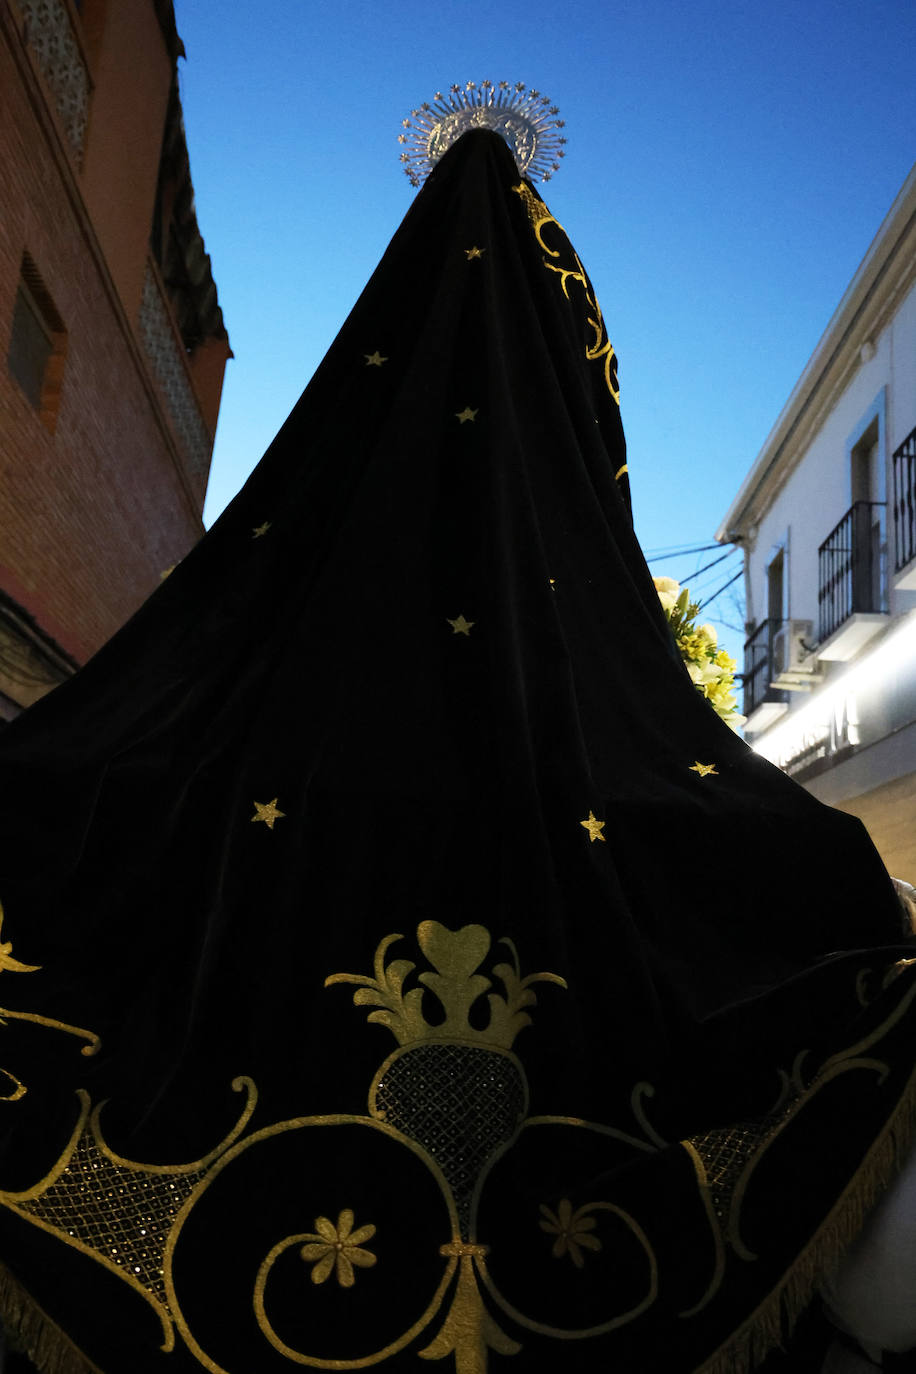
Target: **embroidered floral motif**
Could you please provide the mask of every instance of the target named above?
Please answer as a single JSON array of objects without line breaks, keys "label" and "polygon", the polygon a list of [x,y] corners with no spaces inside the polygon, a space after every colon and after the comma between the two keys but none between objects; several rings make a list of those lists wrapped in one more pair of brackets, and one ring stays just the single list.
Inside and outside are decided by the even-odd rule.
[{"label": "embroidered floral motif", "polygon": [[376,1227],[370,1224],[353,1231],[354,1213],[349,1208],[340,1212],[336,1226],[326,1217],[320,1216],[315,1219],[316,1233],[305,1237],[310,1243],[303,1246],[300,1253],[303,1260],[312,1264],[311,1279],[316,1285],[325,1282],[336,1267],[336,1277],[341,1287],[352,1287],[355,1279],[354,1266],[366,1268],[376,1265],[377,1257],[361,1245],[375,1235]]},{"label": "embroidered floral motif", "polygon": [[581,1269],[584,1265],[583,1249],[600,1251],[602,1247],[600,1240],[591,1233],[597,1224],[594,1216],[589,1215],[591,1207],[586,1205],[573,1212],[571,1202],[567,1199],[561,1199],[556,1214],[543,1204],[539,1207],[545,1219],[539,1222],[541,1229],[557,1237],[552,1248],[552,1256],[559,1259],[568,1254],[577,1268]]}]

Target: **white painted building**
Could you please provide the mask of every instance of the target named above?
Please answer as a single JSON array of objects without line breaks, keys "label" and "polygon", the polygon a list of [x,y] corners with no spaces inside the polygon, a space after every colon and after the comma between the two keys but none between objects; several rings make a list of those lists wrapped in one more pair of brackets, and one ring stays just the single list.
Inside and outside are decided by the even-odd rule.
[{"label": "white painted building", "polygon": [[916,881],[916,170],[914,166],[716,534],[718,541],[739,541],[745,549],[748,638],[744,651],[746,733],[750,743],[821,799],[863,818],[891,873]]}]

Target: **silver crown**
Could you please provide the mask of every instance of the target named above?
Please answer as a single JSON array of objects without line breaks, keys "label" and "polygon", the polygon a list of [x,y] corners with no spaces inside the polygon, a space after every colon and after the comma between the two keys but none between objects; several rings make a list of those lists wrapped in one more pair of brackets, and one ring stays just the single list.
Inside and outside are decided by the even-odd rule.
[{"label": "silver crown", "polygon": [[481,128],[493,130],[502,136],[515,158],[520,174],[532,180],[548,181],[559,168],[567,139],[556,132],[565,127],[565,121],[558,119],[559,109],[536,89],[526,89],[524,83],[493,82],[485,80],[480,83],[467,82],[464,88],[452,84],[448,95],[436,91],[432,103],[426,102],[403,120],[399,143],[406,146],[399,157],[406,175],[415,187],[422,183],[445,152],[466,132]]}]

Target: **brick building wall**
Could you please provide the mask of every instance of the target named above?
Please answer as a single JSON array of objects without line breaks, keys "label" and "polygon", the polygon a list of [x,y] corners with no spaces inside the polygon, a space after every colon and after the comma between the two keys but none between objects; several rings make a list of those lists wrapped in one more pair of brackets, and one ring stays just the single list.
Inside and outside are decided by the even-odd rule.
[{"label": "brick building wall", "polygon": [[[159,161],[170,106],[176,106],[175,51],[168,51],[170,5],[135,0],[84,0],[82,15],[96,19],[83,36],[85,57],[96,48],[83,146],[76,146],[37,59],[27,21],[38,11],[15,0],[0,0],[0,664],[0,717],[28,704],[40,692],[17,679],[16,662],[37,652],[48,672],[48,685],[99,648],[157,586],[162,572],[180,559],[202,534],[201,513],[228,343],[212,290],[208,337],[196,339],[206,381],[203,388],[149,246],[162,188]],[[27,395],[12,366],[13,328],[25,263],[27,280],[63,326],[62,357],[52,360],[61,375],[48,412]],[[81,20],[66,0],[55,0],[75,29]],[[146,72],[142,83],[132,81],[133,56]]]}]

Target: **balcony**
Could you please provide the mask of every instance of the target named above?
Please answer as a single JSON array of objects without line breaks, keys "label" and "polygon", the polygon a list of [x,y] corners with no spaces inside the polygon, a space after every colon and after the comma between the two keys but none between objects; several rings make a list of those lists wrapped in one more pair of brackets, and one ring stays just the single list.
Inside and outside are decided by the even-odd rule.
[{"label": "balcony", "polygon": [[744,689],[743,712],[747,718],[746,731],[756,733],[767,728],[788,709],[782,692],[774,690],[771,684],[774,674],[774,650],[777,637],[784,623],[777,619],[767,619],[762,622],[744,644]]},{"label": "balcony", "polygon": [[892,455],[894,494],[895,573],[900,575],[895,578],[896,588],[903,590],[916,590],[916,427]]},{"label": "balcony", "polygon": [[858,501],[854,504],[819,548],[819,632],[818,659],[844,662],[853,657],[888,622],[885,526],[885,502]]},{"label": "balcony", "polygon": [[788,693],[810,692],[824,681],[812,643],[814,626],[810,620],[790,619],[768,619],[759,626],[745,643],[744,698],[744,712],[747,718],[746,730],[756,733],[766,729],[788,710]]}]

